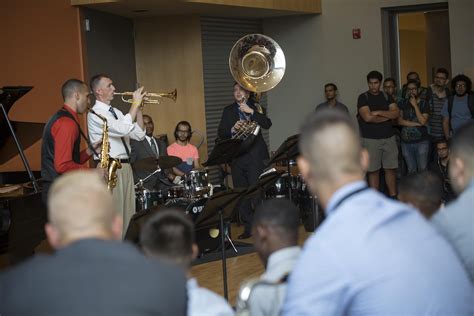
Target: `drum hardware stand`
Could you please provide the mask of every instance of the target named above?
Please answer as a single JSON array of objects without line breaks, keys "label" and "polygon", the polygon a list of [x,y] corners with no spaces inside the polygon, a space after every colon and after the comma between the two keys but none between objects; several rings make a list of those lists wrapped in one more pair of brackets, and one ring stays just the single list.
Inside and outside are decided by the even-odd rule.
[{"label": "drum hardware stand", "polygon": [[161,172],[161,168],[159,168],[154,171],[154,172],[150,174],[146,177],[144,179],[140,179],[136,184],[135,182],[135,186],[143,187],[143,183],[147,180],[154,175],[159,172]]}]

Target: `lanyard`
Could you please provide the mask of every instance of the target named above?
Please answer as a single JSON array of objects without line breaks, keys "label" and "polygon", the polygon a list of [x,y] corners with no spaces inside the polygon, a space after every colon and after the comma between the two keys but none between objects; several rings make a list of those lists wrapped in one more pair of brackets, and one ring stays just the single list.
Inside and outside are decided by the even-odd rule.
[{"label": "lanyard", "polygon": [[342,203],[351,197],[361,192],[369,189],[369,187],[365,186],[349,193],[344,196],[336,203],[332,209],[332,212],[334,212],[337,208],[341,206]]}]

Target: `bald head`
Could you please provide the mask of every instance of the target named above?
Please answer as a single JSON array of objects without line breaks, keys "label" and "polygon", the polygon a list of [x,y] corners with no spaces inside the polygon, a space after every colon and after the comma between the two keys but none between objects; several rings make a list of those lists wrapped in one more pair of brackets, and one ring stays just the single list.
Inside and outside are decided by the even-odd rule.
[{"label": "bald head", "polygon": [[452,185],[455,191],[459,194],[474,180],[474,136],[474,121],[471,120],[458,129],[452,140],[450,147],[451,159],[450,157],[449,171]]},{"label": "bald head", "polygon": [[361,163],[361,147],[360,140],[357,129],[351,120],[345,115],[336,111],[331,111],[319,111],[312,114],[302,126],[299,143],[300,151],[309,164],[310,170],[310,176],[308,180],[315,179],[319,182],[321,181],[330,182],[335,180],[344,175],[363,175],[363,170]]},{"label": "bald head", "polygon": [[46,229],[50,243],[56,248],[66,245],[74,241],[85,238],[93,238],[114,239],[121,235],[121,231],[117,232],[116,226],[120,220],[114,209],[112,197],[99,173],[95,170],[87,171],[75,171],[69,172],[63,175],[56,180],[51,187],[48,198],[48,223]]}]

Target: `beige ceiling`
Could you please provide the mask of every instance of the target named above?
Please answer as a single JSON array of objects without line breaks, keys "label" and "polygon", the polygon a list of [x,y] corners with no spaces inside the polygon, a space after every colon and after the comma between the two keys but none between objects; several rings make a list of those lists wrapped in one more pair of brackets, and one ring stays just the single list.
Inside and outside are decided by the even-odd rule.
[{"label": "beige ceiling", "polygon": [[[232,17],[267,18],[290,15],[309,14],[320,13],[320,4],[317,0],[299,1],[310,3],[312,1],[318,5],[311,5],[312,8],[301,6],[295,6],[295,10],[289,10],[292,5],[291,2],[287,7],[279,6],[278,9],[268,8],[256,8],[245,6],[246,1],[228,1],[243,5],[225,5],[223,0],[119,0],[71,0],[71,5],[75,5],[89,8],[131,18],[155,16],[180,15],[192,15],[209,16]],[[266,1],[268,4],[273,2]],[[287,0],[291,1],[297,0]]]}]

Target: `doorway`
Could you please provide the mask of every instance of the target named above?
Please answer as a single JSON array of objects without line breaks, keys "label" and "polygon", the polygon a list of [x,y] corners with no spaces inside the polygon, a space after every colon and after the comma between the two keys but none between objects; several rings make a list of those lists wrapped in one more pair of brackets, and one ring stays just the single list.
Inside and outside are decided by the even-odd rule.
[{"label": "doorway", "polygon": [[447,3],[385,8],[382,9],[382,16],[384,51],[384,67],[386,75],[394,77],[398,82],[399,88],[405,83],[407,74],[413,71],[417,72],[420,77],[422,86],[427,86],[432,83],[436,69],[441,67],[446,69],[451,73],[450,39],[448,5]]}]

